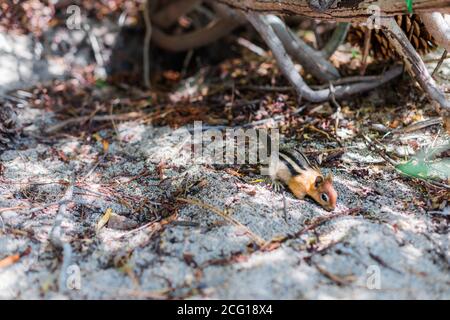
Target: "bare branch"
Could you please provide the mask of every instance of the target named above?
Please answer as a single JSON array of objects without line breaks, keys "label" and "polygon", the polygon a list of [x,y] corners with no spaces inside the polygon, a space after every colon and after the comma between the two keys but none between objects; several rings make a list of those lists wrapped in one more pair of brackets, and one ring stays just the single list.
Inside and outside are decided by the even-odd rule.
[{"label": "bare branch", "polygon": [[[254,12],[250,12],[246,14],[248,19],[260,34],[273,53],[281,70],[294,88],[297,93],[300,97],[312,102],[320,102],[329,101],[331,92],[330,89],[326,89],[314,91],[306,84],[301,76],[295,69],[294,64],[284,48],[282,42],[277,36],[271,25],[259,14]],[[378,78],[378,81],[357,83],[357,84],[336,87],[334,95],[336,99],[338,99],[373,89],[389,81],[398,76],[402,73],[402,68],[398,66],[392,68],[383,75]]]},{"label": "bare branch", "polygon": [[269,15],[264,18],[272,27],[276,34],[283,44],[289,54],[293,57],[310,73],[316,78],[323,81],[335,80],[340,77],[338,70],[326,59],[322,55],[322,54],[309,46],[289,29],[279,17],[273,15]]},{"label": "bare branch", "polygon": [[450,110],[450,101],[447,100],[444,93],[439,88],[427,69],[419,54],[417,53],[405,34],[393,18],[389,18],[385,19],[381,19],[384,33],[401,57],[403,58],[408,70],[419,83],[423,89],[428,94],[430,98],[438,102],[445,109]]},{"label": "bare branch", "polygon": [[446,20],[440,13],[436,12],[430,13],[421,14],[420,17],[425,25],[428,31],[434,38],[438,44],[444,48],[448,52],[450,52],[450,27]]},{"label": "bare branch", "polygon": [[160,47],[166,50],[175,52],[184,51],[203,46],[215,41],[228,34],[234,29],[240,25],[240,22],[230,18],[219,18],[211,23],[203,29],[197,30],[186,34],[178,35],[168,35],[161,30],[154,27],[153,30],[153,41]]},{"label": "bare branch", "polygon": [[155,25],[161,28],[165,28],[169,27],[175,23],[181,16],[189,12],[197,5],[202,1],[200,0],[178,0],[168,5],[156,13],[152,18]]},{"label": "bare branch", "polygon": [[[341,0],[336,0],[334,4],[327,10],[320,12],[313,9],[309,6],[309,0],[214,0],[221,3],[226,4],[233,8],[240,9],[247,12],[252,11],[268,14],[268,13],[300,15],[325,20],[329,20],[347,22],[364,22],[373,15],[369,7],[375,5],[381,8],[381,17],[390,17],[405,14],[408,10],[405,0],[361,0],[357,1]],[[413,9],[415,13],[433,12],[450,13],[450,0],[414,0],[413,5]]]},{"label": "bare branch", "polygon": [[327,59],[331,57],[340,45],[345,41],[348,31],[350,27],[350,23],[342,22],[337,24],[337,26],[332,35],[330,39],[321,51],[323,57]]},{"label": "bare branch", "polygon": [[143,69],[144,83],[146,88],[151,88],[150,77],[150,44],[152,33],[152,27],[150,15],[150,10],[149,1],[151,0],[146,0],[144,6],[143,13],[146,27],[146,31],[144,40],[143,55]]}]

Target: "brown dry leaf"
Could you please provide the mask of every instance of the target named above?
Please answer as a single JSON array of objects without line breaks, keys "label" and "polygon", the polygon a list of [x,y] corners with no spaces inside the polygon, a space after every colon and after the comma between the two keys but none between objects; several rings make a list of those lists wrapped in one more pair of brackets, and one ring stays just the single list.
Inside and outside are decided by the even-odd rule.
[{"label": "brown dry leaf", "polygon": [[356,280],[355,276],[353,275],[348,275],[342,276],[334,274],[328,271],[321,267],[317,264],[315,264],[316,267],[319,272],[327,278],[339,285],[348,285]]},{"label": "brown dry leaf", "polygon": [[57,155],[60,160],[66,163],[70,162],[69,161],[69,159],[65,153],[61,150],[56,150]]},{"label": "brown dry leaf", "polygon": [[255,196],[257,192],[255,186],[251,185],[244,184],[240,183],[236,183],[236,186],[240,189],[241,189],[246,193],[251,196]]},{"label": "brown dry leaf", "polygon": [[400,121],[397,119],[395,119],[391,124],[390,122],[389,127],[393,129],[398,128],[400,124]]},{"label": "brown dry leaf", "polygon": [[183,256],[183,258],[186,264],[190,266],[195,266],[193,267],[197,266],[197,263],[195,262],[194,255],[191,253],[184,253]]},{"label": "brown dry leaf", "polygon": [[108,208],[105,213],[99,220],[97,224],[96,229],[97,232],[107,224],[110,218],[113,213],[112,209],[110,208]]},{"label": "brown dry leaf", "polygon": [[109,148],[109,142],[106,140],[102,140],[103,152],[106,154],[108,152]]},{"label": "brown dry leaf", "polygon": [[231,175],[237,177],[242,177],[244,176],[240,173],[230,168],[226,168],[225,171],[226,172]]},{"label": "brown dry leaf", "polygon": [[10,256],[9,256],[1,260],[0,261],[0,269],[3,268],[7,267],[15,263],[20,259],[20,255],[19,254],[15,254]]},{"label": "brown dry leaf", "polygon": [[165,161],[163,160],[161,160],[157,166],[156,169],[157,172],[160,180],[164,180],[165,178],[165,169],[168,167]]},{"label": "brown dry leaf", "polygon": [[446,130],[447,134],[449,134],[450,136],[450,113],[446,115],[444,115],[443,119],[444,117],[444,127]]},{"label": "brown dry leaf", "polygon": [[277,249],[281,246],[281,242],[270,242],[269,244],[264,247],[263,248],[264,251],[268,251],[269,252]]},{"label": "brown dry leaf", "polygon": [[105,153],[107,153],[109,149],[109,143],[108,141],[103,139],[98,133],[96,133],[92,135],[98,143],[99,141],[102,145],[104,154]]},{"label": "brown dry leaf", "polygon": [[171,70],[168,70],[163,72],[163,76],[166,80],[173,81],[179,81],[181,78],[181,74],[179,72]]},{"label": "brown dry leaf", "polygon": [[25,256],[29,254],[31,252],[31,248],[29,246],[24,252],[17,254],[11,255],[5,258],[0,260],[0,269],[3,268],[5,268],[12,265],[20,260],[20,258]]}]

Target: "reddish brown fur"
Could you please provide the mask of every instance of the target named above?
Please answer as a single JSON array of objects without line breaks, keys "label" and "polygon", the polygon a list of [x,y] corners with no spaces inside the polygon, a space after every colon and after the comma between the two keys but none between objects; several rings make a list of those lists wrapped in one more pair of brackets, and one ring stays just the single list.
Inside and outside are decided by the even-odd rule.
[{"label": "reddish brown fur", "polygon": [[[314,199],[318,203],[325,209],[329,211],[333,211],[335,209],[337,200],[337,193],[333,186],[331,174],[324,178],[323,177],[320,172],[311,169],[306,171],[299,175],[292,177],[289,182],[288,185],[289,188],[297,198],[303,199],[307,195]],[[321,193],[325,193],[328,197],[329,201],[327,202],[323,201],[321,197]],[[315,179],[319,177],[319,180]],[[317,184],[316,181],[320,181]]]}]

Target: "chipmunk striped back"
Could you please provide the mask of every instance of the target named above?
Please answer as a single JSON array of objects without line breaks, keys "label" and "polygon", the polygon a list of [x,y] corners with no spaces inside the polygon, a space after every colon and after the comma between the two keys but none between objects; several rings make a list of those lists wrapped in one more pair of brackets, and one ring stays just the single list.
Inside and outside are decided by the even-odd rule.
[{"label": "chipmunk striped back", "polygon": [[316,164],[311,162],[302,152],[296,149],[281,149],[279,152],[279,159],[284,162],[287,167],[292,175],[296,175],[301,174],[302,171],[306,171],[312,169],[312,170],[320,172],[320,170]]}]

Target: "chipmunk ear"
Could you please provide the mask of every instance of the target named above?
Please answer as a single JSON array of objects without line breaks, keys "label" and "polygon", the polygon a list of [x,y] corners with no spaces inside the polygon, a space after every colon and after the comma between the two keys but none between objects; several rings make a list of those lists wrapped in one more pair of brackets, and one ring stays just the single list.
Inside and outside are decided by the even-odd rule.
[{"label": "chipmunk ear", "polygon": [[315,188],[317,189],[323,184],[324,180],[324,178],[320,175],[316,177],[314,184]]},{"label": "chipmunk ear", "polygon": [[325,177],[325,181],[327,181],[331,183],[332,181],[333,183],[333,177],[331,173],[330,173]]}]

